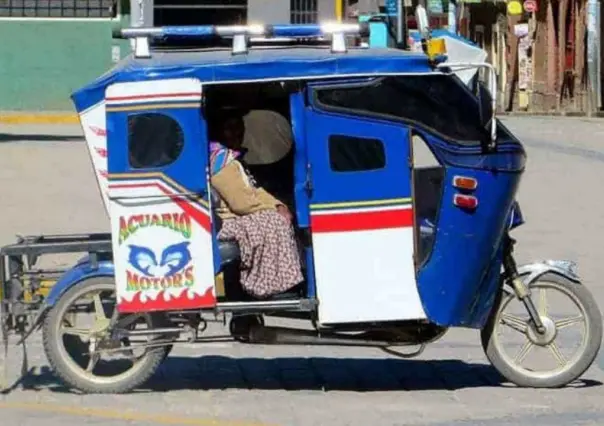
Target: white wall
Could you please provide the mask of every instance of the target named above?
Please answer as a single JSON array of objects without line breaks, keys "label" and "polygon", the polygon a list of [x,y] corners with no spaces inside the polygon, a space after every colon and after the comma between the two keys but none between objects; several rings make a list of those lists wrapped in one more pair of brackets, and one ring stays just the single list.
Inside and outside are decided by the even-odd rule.
[{"label": "white wall", "polygon": [[289,0],[248,0],[248,23],[280,24],[286,24],[290,22],[290,4]]}]

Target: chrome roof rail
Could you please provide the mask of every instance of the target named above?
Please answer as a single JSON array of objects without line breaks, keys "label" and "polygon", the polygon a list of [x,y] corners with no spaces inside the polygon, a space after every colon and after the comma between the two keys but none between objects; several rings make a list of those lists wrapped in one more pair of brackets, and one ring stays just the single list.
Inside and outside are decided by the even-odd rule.
[{"label": "chrome roof rail", "polygon": [[360,36],[368,33],[369,26],[362,23],[357,24],[351,23],[332,23],[328,22],[320,24],[264,25],[205,26],[134,27],[114,30],[113,38],[135,39],[135,58],[146,58],[150,57],[149,39],[210,39],[214,37],[233,39],[232,54],[247,54],[251,42],[258,39],[294,40],[331,38],[331,52],[336,53],[343,53],[347,52],[346,37],[351,35]]}]

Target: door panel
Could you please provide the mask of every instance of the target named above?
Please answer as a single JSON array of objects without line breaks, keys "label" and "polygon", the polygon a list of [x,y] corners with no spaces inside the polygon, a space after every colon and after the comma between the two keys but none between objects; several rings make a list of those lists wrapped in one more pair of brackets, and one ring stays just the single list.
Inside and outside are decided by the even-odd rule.
[{"label": "door panel", "polygon": [[200,111],[201,83],[193,79],[168,80],[113,84],[107,90],[106,97],[110,212],[117,286],[118,308],[121,312],[133,312],[199,308],[215,305],[214,282],[214,263],[211,218],[208,201],[207,156],[207,144],[206,127]]},{"label": "door panel", "polygon": [[396,320],[426,318],[417,290],[413,257],[414,253],[413,218],[408,129],[403,126],[333,114],[307,108],[305,117],[307,146],[312,186],[310,194],[311,206],[311,225],[317,295],[319,300],[319,319],[322,324]]}]

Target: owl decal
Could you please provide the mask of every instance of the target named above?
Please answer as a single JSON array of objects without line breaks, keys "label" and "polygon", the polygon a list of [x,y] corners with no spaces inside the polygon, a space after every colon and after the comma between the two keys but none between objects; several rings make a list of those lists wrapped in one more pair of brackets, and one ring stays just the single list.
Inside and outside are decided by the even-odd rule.
[{"label": "owl decal", "polygon": [[189,249],[189,242],[181,242],[167,247],[160,253],[155,253],[151,248],[135,245],[129,245],[129,252],[128,261],[132,267],[144,275],[144,276],[158,278],[170,277],[183,270],[192,259]]}]

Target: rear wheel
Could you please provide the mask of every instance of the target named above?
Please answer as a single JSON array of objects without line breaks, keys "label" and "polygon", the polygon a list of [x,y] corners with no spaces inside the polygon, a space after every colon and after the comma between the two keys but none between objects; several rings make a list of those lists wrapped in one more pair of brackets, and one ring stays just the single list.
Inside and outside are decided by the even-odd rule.
[{"label": "rear wheel", "polygon": [[[533,327],[525,308],[514,293],[504,293],[499,304],[495,306],[487,324],[481,333],[482,346],[489,361],[508,380],[522,387],[551,388],[564,386],[580,377],[592,364],[601,346],[603,328],[601,313],[593,297],[587,288],[556,274],[546,274],[530,286],[531,296],[546,330],[544,334],[539,334]],[[556,300],[554,296],[560,296],[560,301]],[[553,313],[557,308],[561,313]]]},{"label": "rear wheel", "polygon": [[[109,277],[86,279],[77,284],[63,295],[47,315],[43,328],[43,339],[46,356],[56,375],[65,383],[86,393],[120,393],[127,392],[147,381],[154,373],[169,351],[169,346],[145,348],[141,344],[150,343],[151,337],[140,337],[147,342],[133,342],[131,337],[121,337],[115,333],[114,323],[123,330],[130,330],[143,328],[150,329],[161,327],[164,317],[160,314],[143,314],[119,315],[116,308],[115,287],[114,279]],[[87,314],[92,316],[91,320],[86,321]]]}]

